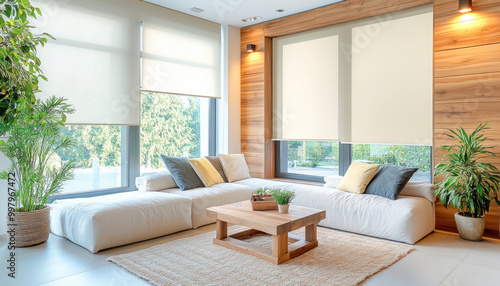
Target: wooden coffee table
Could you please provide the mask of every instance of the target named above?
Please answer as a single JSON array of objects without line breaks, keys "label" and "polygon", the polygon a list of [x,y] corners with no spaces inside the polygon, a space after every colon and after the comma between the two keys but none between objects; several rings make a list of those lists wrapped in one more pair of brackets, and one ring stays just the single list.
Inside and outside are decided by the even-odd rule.
[{"label": "wooden coffee table", "polygon": [[[281,214],[277,210],[261,211],[252,211],[250,200],[220,206],[207,208],[206,212],[208,216],[217,220],[217,225],[216,236],[212,243],[222,246],[258,257],[267,260],[276,264],[280,264],[304,253],[318,246],[317,235],[317,223],[326,218],[326,212],[323,210],[318,210],[312,208],[290,205],[289,214]],[[253,235],[259,233],[264,233],[272,235],[272,250],[251,244],[238,239],[245,236]],[[228,223],[244,226],[249,229],[228,235],[227,229]],[[305,238],[288,233],[305,226]]]}]

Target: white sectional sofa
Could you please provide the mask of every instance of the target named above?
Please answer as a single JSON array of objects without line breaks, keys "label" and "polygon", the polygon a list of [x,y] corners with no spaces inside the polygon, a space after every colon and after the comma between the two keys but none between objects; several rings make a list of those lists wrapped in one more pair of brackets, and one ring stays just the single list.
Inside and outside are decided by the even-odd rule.
[{"label": "white sectional sofa", "polygon": [[181,191],[168,172],[137,178],[136,183],[138,191],[91,198],[76,199],[56,201],[52,204],[51,227],[53,233],[63,236],[95,253],[100,250],[165,235],[187,229],[196,228],[216,221],[206,216],[206,208],[250,199],[252,193],[259,187],[281,188],[296,191],[296,196],[292,204],[327,210],[326,218],[319,225],[345,231],[412,244],[416,242],[435,229],[433,185],[424,183],[409,183],[396,201],[379,196],[348,193],[329,187],[322,187],[253,178],[196,189]]}]

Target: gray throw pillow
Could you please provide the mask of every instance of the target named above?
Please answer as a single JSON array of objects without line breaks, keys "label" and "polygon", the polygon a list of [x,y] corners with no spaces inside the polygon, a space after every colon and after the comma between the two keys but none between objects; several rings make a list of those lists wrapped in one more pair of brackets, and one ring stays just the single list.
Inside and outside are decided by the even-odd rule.
[{"label": "gray throw pillow", "polygon": [[228,182],[227,178],[225,175],[220,158],[216,156],[205,156],[205,157],[214,167],[220,175],[222,178],[224,182]]},{"label": "gray throw pillow", "polygon": [[196,173],[193,169],[190,162],[188,158],[184,157],[173,157],[161,155],[162,160],[177,184],[182,191],[192,189],[199,187],[204,187],[204,185]]},{"label": "gray throw pillow", "polygon": [[418,168],[412,168],[397,166],[390,164],[384,164],[378,171],[366,188],[365,194],[370,194],[382,196],[394,200],[396,200],[399,194],[403,189],[409,181]]}]

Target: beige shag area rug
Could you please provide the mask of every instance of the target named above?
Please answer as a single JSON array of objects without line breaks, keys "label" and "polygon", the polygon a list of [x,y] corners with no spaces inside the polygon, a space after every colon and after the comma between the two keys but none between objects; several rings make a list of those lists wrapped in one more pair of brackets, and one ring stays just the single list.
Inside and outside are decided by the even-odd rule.
[{"label": "beige shag area rug", "polygon": [[[134,274],[156,285],[359,285],[369,277],[392,265],[412,251],[413,247],[403,244],[346,233],[318,227],[318,247],[281,265],[276,265],[258,258],[213,244],[212,240],[216,233],[211,232],[187,238],[180,239],[142,250],[122,255],[111,256],[107,260],[113,262]],[[272,240],[270,236],[264,235],[256,235],[245,240],[260,246],[271,248]],[[291,232],[303,236],[303,229]],[[229,230],[237,230],[236,226]]]}]

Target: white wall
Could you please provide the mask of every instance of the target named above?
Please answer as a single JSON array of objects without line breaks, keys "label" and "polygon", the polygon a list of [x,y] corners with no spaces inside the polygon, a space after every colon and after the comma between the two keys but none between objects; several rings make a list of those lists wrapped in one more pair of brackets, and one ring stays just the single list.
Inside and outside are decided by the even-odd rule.
[{"label": "white wall", "polygon": [[229,98],[228,107],[229,111],[228,130],[229,128],[228,149],[229,153],[241,153],[241,103],[241,89],[240,85],[241,81],[240,62],[241,62],[240,49],[241,38],[240,37],[240,29],[229,25],[229,45],[228,54],[229,64],[228,62],[229,70],[228,68]]},{"label": "white wall", "polygon": [[218,153],[241,153],[241,133],[240,128],[241,124],[240,93],[240,29],[236,27],[227,25],[222,25],[222,69],[222,78],[221,82],[222,86],[222,97],[218,112]]},{"label": "white wall", "polygon": [[[6,223],[7,209],[7,201],[8,197],[7,192],[8,185],[6,180],[0,180],[0,235],[2,235],[6,234],[6,227],[7,221]],[[3,153],[0,152],[0,170],[6,170],[10,165],[10,160],[9,160],[5,157]],[[0,139],[4,139],[5,138],[0,138]]]}]

